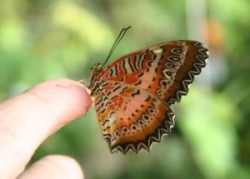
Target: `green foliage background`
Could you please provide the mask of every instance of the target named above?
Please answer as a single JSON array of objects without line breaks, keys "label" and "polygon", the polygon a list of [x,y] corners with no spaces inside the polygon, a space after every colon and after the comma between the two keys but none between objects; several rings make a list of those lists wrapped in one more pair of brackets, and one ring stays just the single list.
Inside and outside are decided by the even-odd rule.
[{"label": "green foliage background", "polygon": [[[111,58],[110,62],[127,53],[158,43],[173,40],[194,38],[205,42],[209,45],[208,40],[189,31],[193,28],[202,34],[204,29],[193,19],[188,14],[193,13],[195,18],[204,13],[204,24],[208,21],[216,22],[223,29],[222,48],[211,48],[207,67],[192,86],[188,96],[184,97],[180,104],[175,105],[176,119],[176,125],[170,136],[164,138],[160,144],[154,144],[150,153],[144,151],[137,155],[130,153],[126,155],[119,154],[110,154],[108,147],[102,138],[99,130],[94,108],[84,117],[66,126],[42,144],[32,159],[31,163],[48,154],[65,154],[75,157],[83,167],[86,178],[98,179],[127,178],[143,179],[160,178],[250,178],[250,136],[249,123],[250,87],[249,79],[250,71],[250,37],[249,33],[250,27],[250,0],[204,0],[200,1],[188,0],[161,0],[157,1],[143,0],[134,1],[130,0],[117,1],[113,0],[25,0],[21,1],[9,0],[1,0],[0,13],[0,100],[5,100],[10,97],[18,94],[35,84],[52,79],[61,78],[68,78],[77,80],[90,78],[90,69],[95,63],[104,61],[115,39],[121,28],[131,25],[132,29],[128,33]],[[211,31],[209,39],[216,35],[217,31]],[[204,6],[199,6],[202,1]]]}]

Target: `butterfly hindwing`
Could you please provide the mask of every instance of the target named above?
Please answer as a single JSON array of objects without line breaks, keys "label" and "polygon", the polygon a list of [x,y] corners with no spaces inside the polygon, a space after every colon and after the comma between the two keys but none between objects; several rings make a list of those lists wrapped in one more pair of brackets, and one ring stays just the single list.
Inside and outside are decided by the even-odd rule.
[{"label": "butterfly hindwing", "polygon": [[102,94],[97,96],[96,105],[96,110],[99,120],[99,124],[104,137],[107,141],[112,152],[120,150],[121,152],[126,153],[130,149],[137,153],[142,148],[150,151],[150,146],[154,141],[159,142],[163,134],[169,134],[172,126],[174,125],[173,116],[173,112],[167,104],[156,96],[145,90],[117,82],[111,82],[107,81],[105,83],[107,90],[103,88]]}]

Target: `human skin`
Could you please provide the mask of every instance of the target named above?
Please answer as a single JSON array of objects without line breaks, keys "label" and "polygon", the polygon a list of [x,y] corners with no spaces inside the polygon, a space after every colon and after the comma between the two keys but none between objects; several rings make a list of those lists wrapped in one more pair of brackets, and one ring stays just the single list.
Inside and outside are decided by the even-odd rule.
[{"label": "human skin", "polygon": [[79,83],[66,79],[59,79],[39,84],[29,89],[18,96],[12,98],[0,103],[0,178],[7,179],[18,178],[22,179],[33,178],[51,178],[55,179],[72,178],[80,179],[84,178],[81,168],[75,159],[61,155],[52,155],[46,156],[35,163],[25,171],[23,170],[40,144],[47,138],[55,133],[59,129],[83,115],[87,113],[92,104],[92,101],[88,89]]}]

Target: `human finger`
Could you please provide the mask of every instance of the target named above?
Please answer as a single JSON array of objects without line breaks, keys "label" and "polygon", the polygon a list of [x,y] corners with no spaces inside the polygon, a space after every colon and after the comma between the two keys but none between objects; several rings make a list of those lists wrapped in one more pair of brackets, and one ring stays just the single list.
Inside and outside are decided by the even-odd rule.
[{"label": "human finger", "polygon": [[2,176],[6,176],[6,178],[14,178],[24,169],[25,165],[30,159],[33,154],[38,147],[46,138],[57,130],[71,121],[85,114],[91,106],[91,99],[88,90],[78,83],[71,80],[63,79],[46,82],[33,87],[22,94],[11,99],[5,102],[0,105],[0,156],[1,160],[0,165],[0,172]]},{"label": "human finger", "polygon": [[59,155],[52,155],[44,157],[35,163],[28,169],[17,178],[20,179],[43,179],[47,178],[60,179],[83,179],[84,177],[83,173],[79,164],[73,158],[65,156]]}]

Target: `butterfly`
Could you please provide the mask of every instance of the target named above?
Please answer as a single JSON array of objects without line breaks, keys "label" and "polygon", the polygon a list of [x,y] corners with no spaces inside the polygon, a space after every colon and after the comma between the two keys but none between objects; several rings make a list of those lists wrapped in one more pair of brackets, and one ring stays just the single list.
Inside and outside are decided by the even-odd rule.
[{"label": "butterfly", "polygon": [[[180,101],[182,96],[187,94],[189,85],[193,82],[195,76],[200,74],[202,68],[205,67],[208,56],[208,49],[201,43],[197,41],[179,40],[159,44],[128,54],[120,58],[104,69],[104,65],[98,64],[92,67],[92,78],[88,87],[91,91],[91,95],[95,100],[95,107],[99,125],[103,137],[107,142],[112,153],[119,151],[126,154],[130,149],[136,153],[143,149],[150,151],[150,147],[153,142],[160,142],[163,135],[170,134],[171,129],[174,125],[174,112],[170,105]],[[107,59],[113,51],[115,47],[121,39],[121,38],[130,27],[123,29],[115,42]]]}]

